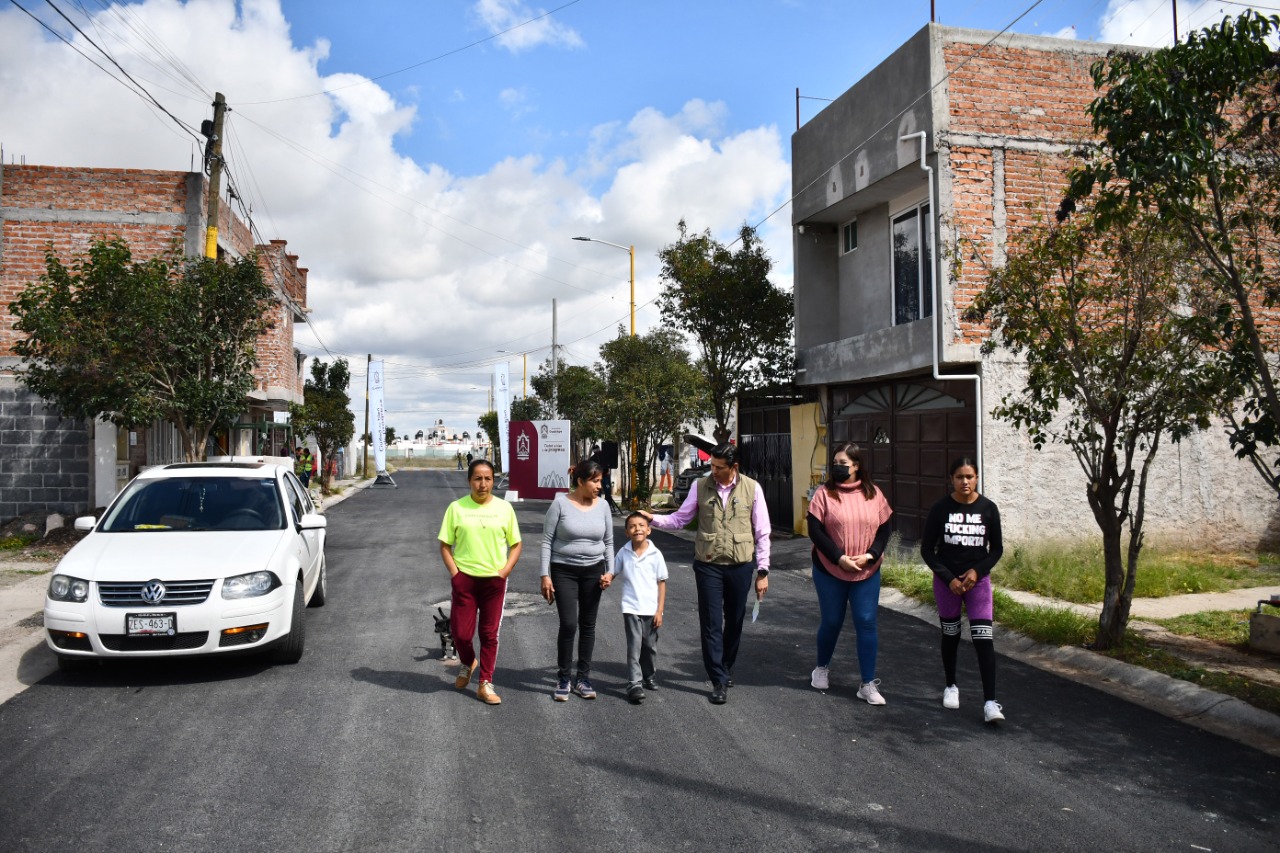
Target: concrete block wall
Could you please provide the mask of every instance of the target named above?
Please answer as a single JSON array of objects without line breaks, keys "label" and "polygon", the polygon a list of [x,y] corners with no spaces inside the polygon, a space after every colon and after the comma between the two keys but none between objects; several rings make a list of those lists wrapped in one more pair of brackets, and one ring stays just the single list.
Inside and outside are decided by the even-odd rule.
[{"label": "concrete block wall", "polygon": [[83,513],[90,508],[90,437],[84,422],[63,418],[46,408],[43,400],[19,385],[12,377],[0,378],[0,519],[7,519],[32,510],[62,513],[69,516]]}]

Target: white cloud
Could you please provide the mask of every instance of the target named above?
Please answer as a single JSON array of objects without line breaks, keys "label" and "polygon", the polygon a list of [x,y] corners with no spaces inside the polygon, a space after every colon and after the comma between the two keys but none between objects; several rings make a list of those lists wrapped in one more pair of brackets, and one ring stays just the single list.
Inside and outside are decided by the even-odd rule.
[{"label": "white cloud", "polygon": [[491,34],[502,33],[496,40],[498,44],[513,52],[518,52],[546,44],[571,48],[579,48],[585,46],[583,40],[575,30],[562,24],[543,9],[532,10],[519,0],[478,0],[474,11]]},{"label": "white cloud", "polygon": [[[628,313],[627,255],[604,245],[571,242],[578,234],[636,247],[637,302],[643,306],[659,292],[657,251],[674,239],[679,218],[728,241],[745,220],[758,221],[786,200],[791,180],[782,134],[773,126],[726,132],[730,117],[725,105],[692,100],[672,116],[650,108],[590,131],[584,149],[559,161],[527,156],[506,158],[478,174],[459,174],[440,164],[417,162],[397,151],[396,142],[415,133],[416,109],[354,74],[318,72],[328,44],[294,45],[276,0],[147,1],[127,8],[206,86],[217,85],[231,104],[228,151],[232,173],[243,192],[254,199],[256,221],[265,239],[284,238],[308,273],[312,328],[332,351],[351,355],[353,371],[362,374],[365,353],[387,358],[390,420],[402,432],[424,428],[435,416],[468,429],[486,401],[487,377],[498,350],[531,350],[530,371],[544,360],[551,336],[551,300],[557,299],[560,341],[588,362]],[[33,164],[186,170],[200,158],[194,141],[60,42],[51,41],[25,14],[0,8],[0,115],[5,116],[4,150]],[[210,114],[209,95],[142,63],[149,51],[109,38],[113,54],[183,120],[195,126]],[[775,260],[778,284],[791,284],[790,231],[785,210],[760,230]],[[658,321],[652,306],[638,311],[640,332]],[[296,337],[305,350],[319,352],[305,326]],[[519,355],[512,356],[513,378],[521,371]],[[330,96],[296,98],[331,88]]]},{"label": "white cloud", "polygon": [[1055,32],[1045,34],[1050,37],[1064,39],[1078,39],[1076,28],[1074,25],[1069,25]]},{"label": "white cloud", "polygon": [[[1173,43],[1173,7],[1168,0],[1110,0],[1099,25],[1099,40],[1104,42],[1159,47]],[[1274,14],[1274,5],[1264,4],[1253,6],[1237,2],[1222,2],[1218,0],[1181,0],[1177,5],[1178,31],[1184,38],[1187,32],[1215,25],[1225,17],[1236,17],[1252,7],[1264,15]]]}]

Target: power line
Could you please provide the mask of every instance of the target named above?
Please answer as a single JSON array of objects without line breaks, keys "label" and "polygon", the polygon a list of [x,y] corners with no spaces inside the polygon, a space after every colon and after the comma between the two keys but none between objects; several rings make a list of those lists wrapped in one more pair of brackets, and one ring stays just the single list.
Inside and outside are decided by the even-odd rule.
[{"label": "power line", "polygon": [[436,56],[399,69],[342,86],[307,94],[278,99],[253,102],[245,102],[245,105],[258,105],[279,103],[325,95],[373,82],[403,73],[465,51],[501,37],[505,35],[577,4],[580,0],[572,0],[558,7],[466,45]]},{"label": "power line", "polygon": [[[180,127],[195,138],[198,143],[201,139],[194,129],[178,118],[166,108],[139,83],[104,49],[95,42],[51,0],[44,1],[78,33],[124,75],[137,89],[140,93]],[[35,19],[32,14],[14,0],[9,1]]]}]

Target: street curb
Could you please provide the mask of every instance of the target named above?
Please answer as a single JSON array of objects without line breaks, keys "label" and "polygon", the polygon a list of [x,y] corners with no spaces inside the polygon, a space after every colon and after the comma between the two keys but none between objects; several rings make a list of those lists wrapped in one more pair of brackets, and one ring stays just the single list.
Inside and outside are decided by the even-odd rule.
[{"label": "street curb", "polygon": [[[996,648],[1000,654],[1090,687],[1274,756],[1280,758],[1280,717],[1252,706],[1245,702],[1170,676],[1120,661],[1080,648],[1049,646],[1002,627]],[[883,587],[879,605],[936,625],[936,610],[909,597],[895,589]]]}]

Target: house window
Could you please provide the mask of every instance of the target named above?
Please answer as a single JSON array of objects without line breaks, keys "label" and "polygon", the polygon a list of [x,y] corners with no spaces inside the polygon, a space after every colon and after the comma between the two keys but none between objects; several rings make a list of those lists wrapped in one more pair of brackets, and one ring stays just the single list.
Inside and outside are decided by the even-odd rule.
[{"label": "house window", "polygon": [[842,254],[846,254],[851,252],[857,248],[858,244],[857,220],[856,219],[842,225]]},{"label": "house window", "polygon": [[892,219],[894,306],[894,325],[915,321],[932,314],[932,291],[933,283],[932,250],[929,239],[930,205],[924,203],[897,214]]}]

